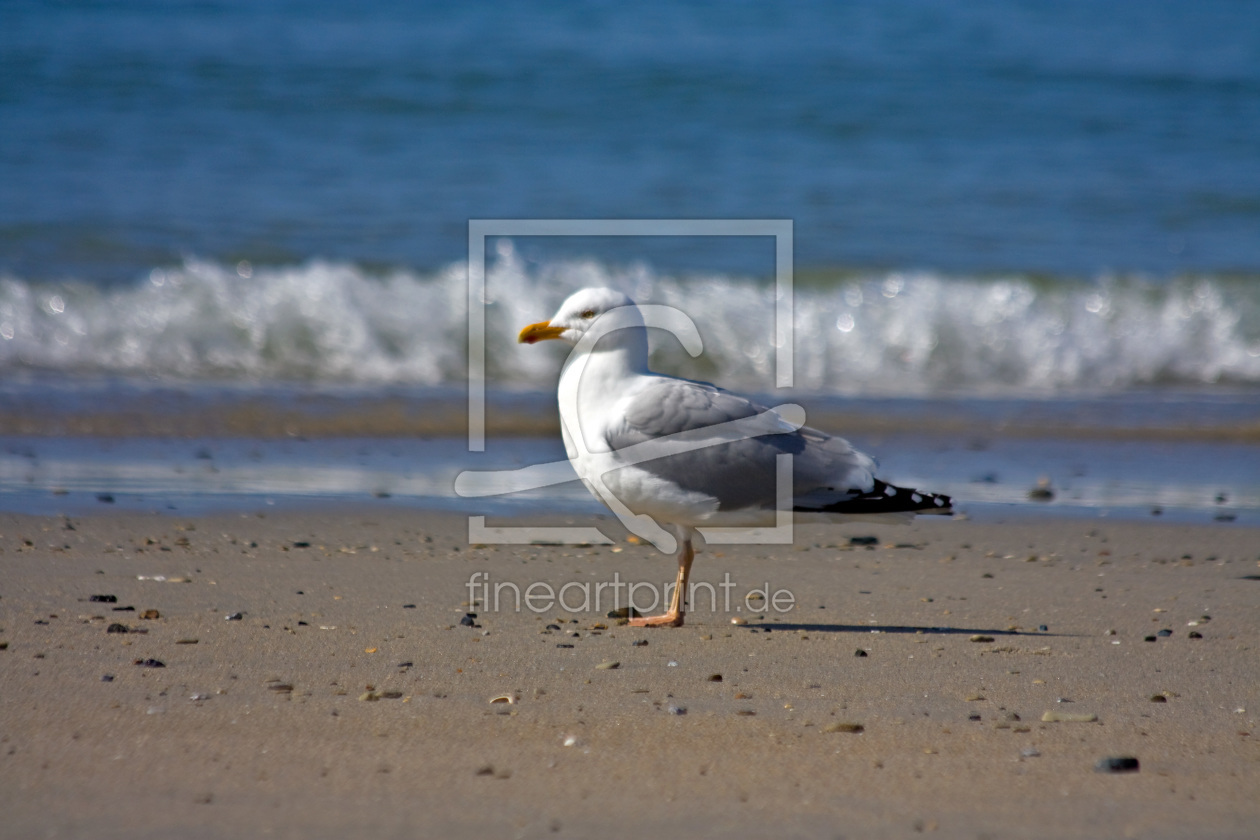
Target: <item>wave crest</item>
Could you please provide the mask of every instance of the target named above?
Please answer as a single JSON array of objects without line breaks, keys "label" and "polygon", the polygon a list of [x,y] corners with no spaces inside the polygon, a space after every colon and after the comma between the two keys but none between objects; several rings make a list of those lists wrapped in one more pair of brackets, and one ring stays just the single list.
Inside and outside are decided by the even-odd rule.
[{"label": "wave crest", "polygon": [[[796,387],[831,393],[913,395],[962,391],[1008,393],[1110,390],[1147,386],[1260,385],[1260,290],[1250,277],[1198,276],[1158,282],[1109,276],[1090,283],[1027,277],[975,278],[921,271],[807,276],[798,281],[793,301]],[[268,268],[190,260],[179,266],[154,269],[147,279],[124,288],[102,289],[84,284],[36,284],[12,277],[0,279],[0,371],[265,382],[300,381],[418,385],[459,384],[467,376],[466,268],[461,262],[435,272],[372,272],[352,264],[321,262]],[[573,289],[590,285],[617,286],[641,301],[677,306],[696,320],[706,345],[701,359],[691,360],[668,339],[657,342],[653,363],[661,369],[744,388],[768,390],[774,385],[773,292],[765,282],[723,274],[672,276],[643,265],[615,266],[595,260],[525,261],[504,241],[487,270],[487,377],[501,385],[550,388],[559,372],[555,354],[514,344],[520,326],[547,317]]]}]

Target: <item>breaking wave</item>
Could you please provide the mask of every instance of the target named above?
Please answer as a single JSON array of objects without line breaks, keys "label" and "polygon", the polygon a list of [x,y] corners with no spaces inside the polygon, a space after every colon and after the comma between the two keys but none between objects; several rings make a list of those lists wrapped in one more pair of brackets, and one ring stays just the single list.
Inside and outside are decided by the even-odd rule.
[{"label": "breaking wave", "polygon": [[[1260,286],[1254,278],[1210,275],[1156,281],[1111,275],[1089,282],[1028,276],[972,277],[925,271],[815,273],[798,277],[792,301],[796,387],[839,394],[918,395],[955,392],[1042,393],[1215,385],[1260,385]],[[155,270],[138,282],[121,288],[0,278],[0,376],[37,376],[53,372],[70,376],[151,377],[189,381],[294,382],[419,385],[460,384],[467,375],[466,267],[462,262],[430,273],[401,270],[373,271],[353,264],[322,262],[270,267],[192,260]],[[666,336],[653,351],[657,368],[752,390],[774,386],[773,287],[768,281],[723,274],[670,275],[644,265],[614,265],[596,260],[528,262],[502,241],[486,272],[487,378],[497,386],[551,388],[558,374],[557,354],[514,344],[520,326],[548,317],[566,295],[582,286],[607,285],[623,289],[639,301],[675,305],[695,319],[704,340],[704,355],[693,361]]]}]

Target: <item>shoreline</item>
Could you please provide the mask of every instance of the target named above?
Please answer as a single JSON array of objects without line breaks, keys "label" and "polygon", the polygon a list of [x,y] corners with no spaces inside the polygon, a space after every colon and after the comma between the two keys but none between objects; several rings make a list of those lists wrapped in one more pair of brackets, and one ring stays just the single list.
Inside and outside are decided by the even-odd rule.
[{"label": "shoreline", "polygon": [[[554,587],[612,578],[658,581],[672,577],[672,558],[627,540],[612,517],[553,516],[552,524],[598,525],[617,537],[614,546],[468,545],[466,517],[439,512],[359,510],[192,516],[114,512],[82,517],[0,515],[0,629],[1,737],[0,801],[9,836],[138,837],[304,836],[627,836],[657,829],[695,837],[774,832],[783,836],[1094,837],[1247,837],[1260,819],[1260,729],[1260,528],[1098,520],[1038,520],[998,523],[920,518],[910,526],[797,526],[795,545],[711,546],[696,559],[696,580],[791,590],[797,604],[791,613],[695,610],[684,628],[654,631],[619,626],[601,612],[487,610],[468,605],[470,576]],[[1141,762],[1137,773],[1095,773],[1098,760],[1133,755]],[[1093,722],[1043,722],[1043,714],[1096,715]]]}]

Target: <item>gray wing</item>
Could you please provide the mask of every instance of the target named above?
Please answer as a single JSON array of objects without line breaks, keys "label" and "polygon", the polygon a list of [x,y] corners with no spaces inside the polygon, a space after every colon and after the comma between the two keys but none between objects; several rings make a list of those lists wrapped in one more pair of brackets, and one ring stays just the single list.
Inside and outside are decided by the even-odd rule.
[{"label": "gray wing", "polygon": [[[775,507],[776,455],[793,454],[794,492],[796,497],[843,499],[872,489],[874,462],[840,439],[807,427],[792,433],[770,434],[711,446],[640,463],[638,467],[688,490],[716,497],[721,511]],[[607,431],[607,442],[615,451],[653,439],[750,417],[767,410],[758,403],[708,384],[662,377],[635,397],[626,410],[624,420]]]}]

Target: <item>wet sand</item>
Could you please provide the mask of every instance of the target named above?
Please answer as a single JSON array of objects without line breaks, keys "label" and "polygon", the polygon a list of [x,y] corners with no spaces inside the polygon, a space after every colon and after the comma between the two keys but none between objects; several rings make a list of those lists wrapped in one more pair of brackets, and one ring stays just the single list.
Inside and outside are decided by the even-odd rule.
[{"label": "wet sand", "polygon": [[[706,592],[681,630],[629,629],[599,611],[513,611],[511,602],[470,604],[469,577],[518,585],[670,580],[673,562],[602,519],[616,547],[469,546],[463,516],[388,511],[183,517],[118,514],[80,518],[0,517],[0,803],[4,837],[625,837],[652,832],[687,837],[1254,837],[1260,812],[1260,531],[1238,526],[1063,520],[994,524],[922,518],[912,526],[798,527],[795,546],[713,546],[697,559],[694,579],[719,586],[730,575],[733,611],[710,611]],[[735,613],[748,589],[766,584],[796,597],[790,613],[759,600]],[[1099,773],[1094,766],[1107,757],[1137,757],[1138,772]],[[1043,722],[1046,712],[1097,720]]]}]

